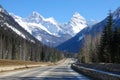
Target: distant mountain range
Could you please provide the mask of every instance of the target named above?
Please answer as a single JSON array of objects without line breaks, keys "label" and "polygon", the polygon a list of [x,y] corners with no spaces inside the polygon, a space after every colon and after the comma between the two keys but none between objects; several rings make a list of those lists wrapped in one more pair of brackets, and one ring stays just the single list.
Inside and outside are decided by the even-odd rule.
[{"label": "distant mountain range", "polygon": [[45,44],[51,46],[56,46],[73,37],[74,36],[80,31],[87,26],[86,21],[80,14],[76,12],[68,23],[64,24],[64,23],[62,24],[58,23],[55,19],[51,17],[49,18],[45,18],[42,16],[37,12],[33,12],[31,15],[26,18],[24,18],[17,16],[13,14],[10,14],[15,20],[17,22],[26,30],[40,41]]},{"label": "distant mountain range", "polygon": [[[107,18],[105,18],[105,19],[98,23],[91,26],[88,26],[86,27],[82,30],[75,36],[63,43],[58,46],[57,45],[57,49],[62,50],[68,52],[74,53],[78,53],[83,43],[83,40],[85,36],[89,34],[93,36],[97,33],[102,32],[107,22]],[[112,13],[113,17],[113,23],[114,21],[113,27],[120,27],[120,7],[117,9],[115,9],[117,10]]]},{"label": "distant mountain range", "polygon": [[[86,21],[84,17],[83,17],[77,12],[75,12],[71,19],[68,23],[62,23],[62,24],[57,22],[54,18],[50,17],[51,18],[45,18],[37,12],[34,12],[29,16],[25,18],[23,18],[14,14],[10,13],[9,13],[4,9],[3,9],[1,5],[0,8],[0,12],[1,14],[5,14],[9,17],[11,21],[5,22],[8,20],[4,21],[4,25],[8,26],[10,28],[16,33],[24,38],[28,39],[34,42],[35,40],[34,41],[35,37],[37,39],[44,44],[50,46],[55,47],[59,45],[65,41],[66,41],[71,38],[73,37],[83,29],[87,27],[88,25],[91,26],[99,22],[97,21]],[[15,25],[15,27],[11,27],[14,25],[8,23],[14,23]],[[1,17],[5,17],[3,16],[1,15]],[[28,36],[29,34],[29,38]],[[18,27],[19,26],[21,27]],[[32,35],[34,36],[31,36]]]}]

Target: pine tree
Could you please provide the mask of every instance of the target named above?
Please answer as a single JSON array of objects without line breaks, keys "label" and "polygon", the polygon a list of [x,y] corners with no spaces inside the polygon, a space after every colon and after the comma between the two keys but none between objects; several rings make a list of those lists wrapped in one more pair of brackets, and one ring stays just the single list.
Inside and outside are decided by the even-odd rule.
[{"label": "pine tree", "polygon": [[104,28],[103,32],[100,43],[99,48],[99,53],[98,51],[99,55],[98,53],[99,57],[100,62],[111,62],[111,53],[112,55],[111,50],[112,36],[112,26],[113,24],[112,15],[110,11],[107,21],[108,21],[106,27],[105,25],[105,30]]},{"label": "pine tree", "polygon": [[115,29],[113,35],[112,44],[112,48],[111,49],[113,54],[111,55],[112,57],[111,58],[114,64],[115,63],[120,63],[120,29],[116,28]]},{"label": "pine tree", "polygon": [[41,61],[44,61],[45,56],[44,49],[43,45],[42,44],[42,48],[41,57]]},{"label": "pine tree", "polygon": [[117,59],[118,59],[117,62],[120,63],[120,27],[118,30],[118,48]]}]

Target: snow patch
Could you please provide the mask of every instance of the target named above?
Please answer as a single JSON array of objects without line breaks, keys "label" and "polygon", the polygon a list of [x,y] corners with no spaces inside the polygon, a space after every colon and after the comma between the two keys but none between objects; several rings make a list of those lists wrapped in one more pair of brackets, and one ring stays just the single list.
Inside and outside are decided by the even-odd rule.
[{"label": "snow patch", "polygon": [[33,29],[37,28],[41,30],[43,30],[52,35],[52,33],[51,32],[46,29],[48,28],[45,28],[42,24],[38,23],[40,24],[32,23],[28,23],[26,24],[29,28],[29,26],[35,28]]},{"label": "snow patch", "polygon": [[25,30],[31,34],[32,34],[31,28],[27,26],[27,23],[25,22],[23,22],[22,18],[13,14],[14,13],[10,13],[10,15],[14,18],[16,22],[19,22],[17,23],[25,29]]},{"label": "snow patch", "polygon": [[26,39],[26,36],[21,32],[12,26],[7,23],[4,23],[4,25],[5,25],[11,29],[19,35],[25,39]]},{"label": "snow patch", "polygon": [[39,41],[43,41],[42,40],[41,36],[36,36],[36,37]]},{"label": "snow patch", "polygon": [[78,41],[81,41],[83,39],[85,35],[83,33],[82,36],[79,37]]},{"label": "snow patch", "polygon": [[48,18],[44,19],[45,21],[50,22],[55,25],[59,25],[58,24],[53,17]]}]

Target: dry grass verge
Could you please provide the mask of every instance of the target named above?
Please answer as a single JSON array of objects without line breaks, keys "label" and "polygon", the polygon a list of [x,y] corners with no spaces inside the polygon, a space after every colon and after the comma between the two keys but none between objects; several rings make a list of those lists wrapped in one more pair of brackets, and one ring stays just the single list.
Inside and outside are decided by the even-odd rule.
[{"label": "dry grass verge", "polygon": [[49,62],[38,62],[28,61],[14,60],[4,60],[0,59],[0,72],[2,72],[14,70],[22,69],[35,67],[48,66],[53,64]]},{"label": "dry grass verge", "polygon": [[66,59],[61,60],[55,63],[47,62],[38,62],[28,61],[14,60],[6,60],[0,59],[0,72],[3,72],[8,71],[21,69],[30,68],[37,67],[48,66],[57,65],[63,63]]},{"label": "dry grass verge", "polygon": [[49,62],[39,62],[27,61],[15,60],[4,60],[0,59],[0,66],[12,66],[16,65],[14,66],[19,65],[32,65],[45,64],[52,64]]}]

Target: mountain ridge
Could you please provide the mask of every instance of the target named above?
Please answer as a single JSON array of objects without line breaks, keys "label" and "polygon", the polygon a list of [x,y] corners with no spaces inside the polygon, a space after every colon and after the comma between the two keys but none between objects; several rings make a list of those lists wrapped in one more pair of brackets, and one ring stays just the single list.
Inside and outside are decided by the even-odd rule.
[{"label": "mountain ridge", "polygon": [[[77,35],[68,40],[64,42],[58,46],[56,48],[63,51],[68,52],[74,53],[78,53],[81,47],[82,47],[83,41],[85,36],[90,35],[95,36],[97,32],[98,33],[101,33],[105,26],[107,22],[107,16],[105,19],[96,24],[92,26],[88,26],[82,30],[77,34],[75,34]],[[114,21],[113,27],[120,27],[120,7],[118,8],[112,13],[113,17],[113,23]]]},{"label": "mountain ridge", "polygon": [[13,14],[11,14],[11,15],[19,24],[20,25],[31,34],[43,43],[47,45],[51,44],[52,46],[56,46],[73,37],[74,36],[81,30],[88,25],[86,25],[86,20],[78,13],[76,12],[71,19],[65,26],[65,24],[63,25],[59,25],[61,24],[57,22],[53,17],[47,18],[45,18],[37,12],[33,11],[33,13],[29,16],[27,18],[23,18],[19,16],[17,16]]}]

